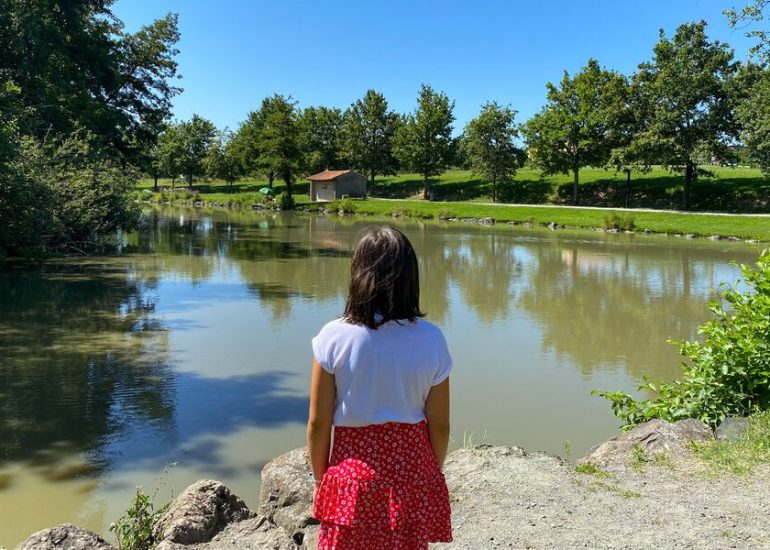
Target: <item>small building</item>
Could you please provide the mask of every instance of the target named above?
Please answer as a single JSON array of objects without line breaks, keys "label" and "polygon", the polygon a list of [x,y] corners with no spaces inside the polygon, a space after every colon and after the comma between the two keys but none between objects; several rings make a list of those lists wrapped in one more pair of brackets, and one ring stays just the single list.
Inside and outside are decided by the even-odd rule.
[{"label": "small building", "polygon": [[325,171],[309,176],[308,178],[310,182],[310,197],[311,201],[332,201],[340,199],[345,196],[361,198],[366,196],[367,188],[367,180],[365,176],[351,170],[323,170]]}]

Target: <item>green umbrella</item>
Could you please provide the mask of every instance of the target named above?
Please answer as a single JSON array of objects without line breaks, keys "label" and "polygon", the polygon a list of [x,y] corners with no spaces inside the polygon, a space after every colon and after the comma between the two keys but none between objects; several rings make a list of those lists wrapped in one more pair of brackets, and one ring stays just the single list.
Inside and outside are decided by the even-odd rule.
[{"label": "green umbrella", "polygon": [[259,189],[259,192],[263,194],[271,197],[275,196],[275,192],[272,188],[266,187],[262,187],[264,188]]}]

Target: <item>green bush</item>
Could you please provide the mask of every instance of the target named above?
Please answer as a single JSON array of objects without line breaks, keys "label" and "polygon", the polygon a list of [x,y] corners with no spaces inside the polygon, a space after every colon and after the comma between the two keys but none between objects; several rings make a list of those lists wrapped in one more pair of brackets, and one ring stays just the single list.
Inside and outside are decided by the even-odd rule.
[{"label": "green bush", "polygon": [[330,203],[327,210],[334,212],[342,212],[348,214],[354,214],[357,210],[357,205],[352,199],[346,198]]},{"label": "green bush", "polygon": [[658,394],[654,399],[638,400],[622,392],[593,392],[610,400],[614,412],[623,422],[626,429],[651,419],[658,418],[671,421],[689,418],[696,418],[714,427],[728,416],[743,416],[770,409],[770,248],[760,255],[755,268],[741,264],[743,283],[750,289],[745,292],[738,291],[737,285],[724,286],[721,300],[708,305],[715,317],[699,327],[698,331],[706,337],[701,341],[671,342],[679,346],[681,354],[689,360],[682,364],[683,377],[675,382],[645,382],[639,389]]},{"label": "green bush", "polygon": [[293,197],[287,193],[281,193],[276,199],[278,206],[281,210],[294,210],[294,197]]},{"label": "green bush", "polygon": [[603,227],[605,229],[612,229],[626,231],[633,231],[635,228],[635,219],[631,216],[621,216],[616,213],[612,213],[604,218]]},{"label": "green bush", "polygon": [[77,133],[62,139],[43,144],[31,138],[20,139],[18,155],[0,166],[0,229],[0,252],[10,255],[29,254],[51,251],[84,252],[97,246],[102,238],[115,234],[118,229],[132,229],[138,221],[138,211],[131,194],[137,175],[93,147],[93,136]]},{"label": "green bush", "polygon": [[153,531],[155,525],[168,506],[168,503],[158,510],[154,510],[152,498],[144,493],[141,487],[139,487],[125,515],[118,519],[110,528],[115,532],[119,550],[149,550],[155,546]]}]

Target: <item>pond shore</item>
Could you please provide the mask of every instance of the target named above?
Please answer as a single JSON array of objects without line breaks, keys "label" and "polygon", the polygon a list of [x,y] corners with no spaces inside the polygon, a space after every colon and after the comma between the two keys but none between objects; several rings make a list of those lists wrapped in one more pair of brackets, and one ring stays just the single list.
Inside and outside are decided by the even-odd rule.
[{"label": "pond shore", "polygon": [[[702,237],[714,240],[746,241],[749,245],[770,241],[770,214],[741,214],[686,212],[644,209],[637,209],[501,204],[462,202],[438,202],[371,198],[349,202],[354,206],[354,211],[342,212],[343,215],[423,219],[451,223],[470,223],[488,225],[503,224],[530,227],[546,227],[552,230],[575,229],[621,234],[656,234],[688,239]],[[191,206],[199,208],[224,208],[270,210],[278,207],[258,203],[252,204],[238,200],[231,202],[211,200],[205,200],[140,201],[146,204],[157,204],[169,206]],[[335,215],[340,213],[338,203],[320,203],[298,202],[296,212]]]},{"label": "pond shore", "polygon": [[[576,467],[557,457],[516,447],[482,446],[456,450],[447,459],[445,470],[453,510],[454,542],[433,547],[466,549],[493,548],[762,548],[770,545],[769,504],[765,498],[770,487],[770,468],[757,468],[749,478],[723,474],[715,477],[689,450],[691,442],[707,441],[715,437],[709,428],[696,420],[675,422],[651,421],[594,448]],[[315,548],[319,529],[311,515],[312,484],[305,449],[296,449],[273,460],[263,469],[259,511],[255,513],[218,481],[199,480],[178,496],[156,526],[159,550],[215,550],[227,548],[278,549]],[[96,535],[71,525],[37,532],[16,550],[45,549],[115,548]]]}]

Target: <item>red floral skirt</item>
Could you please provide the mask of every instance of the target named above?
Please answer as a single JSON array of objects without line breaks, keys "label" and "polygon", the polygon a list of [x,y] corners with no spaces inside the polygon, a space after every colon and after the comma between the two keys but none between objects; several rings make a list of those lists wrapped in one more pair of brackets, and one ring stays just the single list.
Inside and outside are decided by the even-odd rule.
[{"label": "red floral skirt", "polygon": [[333,447],[329,467],[318,490],[314,504],[314,516],[321,521],[318,550],[411,550],[426,549],[429,542],[448,542],[452,541],[449,498],[445,479],[438,467],[429,442],[427,425],[424,421],[416,424],[389,423],[359,427],[335,427]]}]

